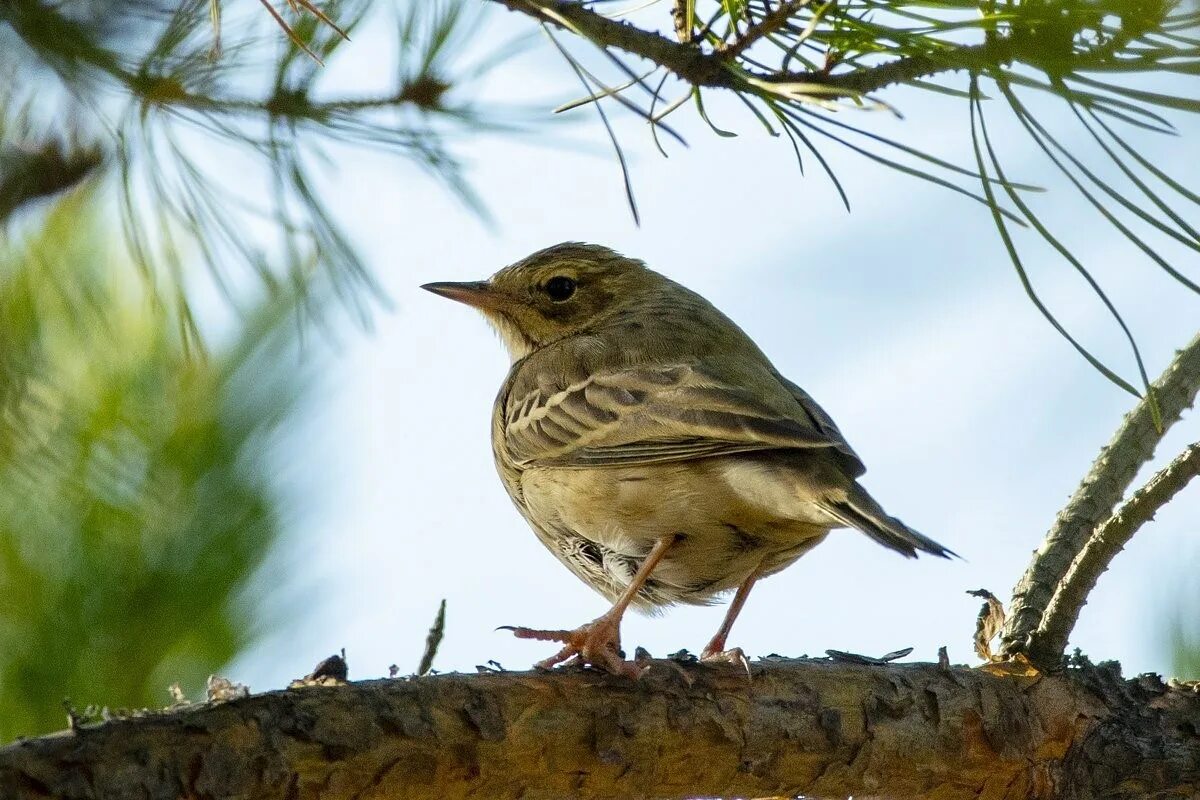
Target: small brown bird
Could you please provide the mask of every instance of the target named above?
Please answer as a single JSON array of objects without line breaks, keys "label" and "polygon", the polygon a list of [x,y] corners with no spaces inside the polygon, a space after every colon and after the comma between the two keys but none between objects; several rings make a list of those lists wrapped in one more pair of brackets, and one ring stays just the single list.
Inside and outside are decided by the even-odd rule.
[{"label": "small brown bird", "polygon": [[615,603],[607,613],[573,631],[513,628],[518,637],[562,642],[562,650],[537,665],[545,669],[570,658],[628,675],[638,672],[620,653],[619,622],[630,604],[649,610],[677,603],[706,604],[721,592],[737,589],[728,613],[701,657],[745,659],[739,650],[726,650],[726,638],[754,583],[791,565],[835,528],[854,527],[882,545],[911,558],[919,551],[946,558],[954,553],[887,514],[856,480],[866,470],[828,415],[802,389],[783,377],[742,330],[699,295],[607,247],[565,242],[540,251],[480,282],[426,284],[424,289],[478,308],[499,332],[514,362],[494,404],[492,433],[495,461],[506,490],[543,544],[577,576]]}]

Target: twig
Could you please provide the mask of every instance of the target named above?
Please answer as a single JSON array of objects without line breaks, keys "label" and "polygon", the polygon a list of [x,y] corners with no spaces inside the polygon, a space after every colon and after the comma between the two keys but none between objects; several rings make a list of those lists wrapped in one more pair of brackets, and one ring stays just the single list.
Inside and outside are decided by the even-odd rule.
[{"label": "twig", "polygon": [[424,675],[429,672],[444,634],[445,626],[446,599],[442,599],[435,619],[428,633],[424,652],[421,658],[416,674]]},{"label": "twig", "polygon": [[323,23],[337,32],[342,39],[349,41],[350,38],[347,32],[338,25],[318,7],[309,0],[289,0],[289,3],[298,14],[301,7],[309,11]]},{"label": "twig", "polygon": [[273,18],[276,23],[286,34],[291,41],[319,65],[323,66],[324,63],[316,53],[310,49],[304,41],[273,6],[269,0],[259,0],[260,4],[266,9]]},{"label": "twig", "polygon": [[979,658],[985,661],[993,661],[994,657],[991,648],[991,642],[999,632],[1004,623],[1005,615],[1003,605],[997,597],[986,589],[966,591],[969,595],[981,598],[985,601],[978,615],[974,641],[975,652]]},{"label": "twig", "polygon": [[[312,50],[274,7],[270,0],[259,0],[260,4],[269,12],[278,26],[284,31],[291,41],[318,64],[324,66],[323,62],[317,54]],[[349,40],[348,34],[320,9],[309,0],[287,0],[289,7],[297,14],[301,13],[301,9],[306,9],[323,23],[333,29],[345,40]],[[219,47],[219,12],[214,12],[214,27],[216,39]]]},{"label": "twig", "polygon": [[27,146],[16,144],[0,150],[0,224],[25,204],[75,187],[95,173],[104,161],[104,154],[96,144],[48,139],[43,142],[29,142]]},{"label": "twig", "polygon": [[671,13],[673,19],[676,36],[680,43],[690,43],[692,40],[692,33],[690,21],[689,7],[691,0],[674,0]]},{"label": "twig", "polygon": [[732,89],[759,93],[750,81],[804,85],[821,88],[822,99],[864,95],[884,88],[942,72],[993,65],[1011,60],[1011,44],[1003,37],[995,37],[984,44],[957,47],[934,58],[923,55],[906,56],[880,65],[837,74],[820,71],[781,72],[770,73],[746,69],[732,70],[723,52],[706,52],[695,46],[673,41],[655,32],[642,29],[629,23],[608,18],[582,5],[551,0],[491,0],[508,8],[570,31],[604,48],[612,47],[659,64],[694,86]]},{"label": "twig", "polygon": [[788,22],[792,15],[808,4],[811,0],[784,0],[777,8],[769,12],[757,23],[749,28],[740,36],[719,52],[727,59],[734,59],[759,40],[773,33]]},{"label": "twig", "polygon": [[1137,531],[1194,478],[1200,474],[1200,441],[1188,448],[1129,498],[1118,511],[1099,527],[1072,563],[1065,577],[1058,586],[1047,608],[1038,630],[1031,636],[1028,655],[1035,664],[1048,664],[1058,659],[1065,649],[1071,632],[1090,592],[1100,576]]},{"label": "twig", "polygon": [[1156,429],[1151,401],[1146,397],[1127,415],[1111,441],[1101,452],[1069,502],[1062,510],[1014,591],[1008,620],[1002,633],[1001,654],[1010,658],[1020,653],[1028,654],[1031,636],[1040,626],[1056,588],[1063,580],[1097,528],[1108,519],[1128,489],[1141,466],[1151,459],[1157,444],[1165,433],[1193,403],[1200,388],[1200,337],[1199,333],[1177,356],[1152,386],[1161,414],[1161,429]]}]

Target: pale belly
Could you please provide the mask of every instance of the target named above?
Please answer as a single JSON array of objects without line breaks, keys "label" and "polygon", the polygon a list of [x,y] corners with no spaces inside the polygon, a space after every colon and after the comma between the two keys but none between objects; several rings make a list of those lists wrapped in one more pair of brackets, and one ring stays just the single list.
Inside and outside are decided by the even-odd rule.
[{"label": "pale belly", "polygon": [[836,523],[811,502],[804,478],[768,459],[761,461],[735,456],[636,467],[585,469],[534,468],[520,476],[526,514],[542,542],[579,577],[612,600],[622,592],[655,542],[667,537],[678,537],[634,602],[644,608],[680,603],[702,604],[741,583],[758,568],[768,575],[784,568],[821,541]]}]

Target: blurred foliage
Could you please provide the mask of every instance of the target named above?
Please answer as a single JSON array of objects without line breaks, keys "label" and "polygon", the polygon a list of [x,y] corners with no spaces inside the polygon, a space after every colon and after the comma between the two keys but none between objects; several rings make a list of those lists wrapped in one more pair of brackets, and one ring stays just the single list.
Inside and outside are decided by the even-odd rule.
[{"label": "blurred foliage", "polygon": [[1200,681],[1200,626],[1197,622],[1196,612],[1200,605],[1200,596],[1193,581],[1184,582],[1179,605],[1183,607],[1171,619],[1168,631],[1173,668],[1173,675],[1182,679]]},{"label": "blurred foliage", "polygon": [[1200,643],[1193,637],[1186,637],[1177,627],[1174,632],[1175,636],[1172,650],[1173,654],[1173,676],[1185,680],[1200,680]]},{"label": "blurred foliage", "polygon": [[[125,237],[146,283],[163,301],[175,303],[188,335],[200,341],[184,277],[190,262],[203,261],[216,285],[234,306],[248,274],[270,290],[305,285],[317,271],[345,306],[365,317],[378,294],[376,283],[329,210],[316,170],[334,163],[325,148],[335,145],[363,146],[397,155],[427,170],[473,209],[481,210],[447,141],[467,133],[513,129],[521,117],[514,109],[479,105],[470,99],[474,85],[496,62],[516,52],[512,42],[467,50],[481,17],[469,0],[424,0],[394,6],[369,0],[332,0],[319,8],[297,0],[278,10],[262,0],[69,0],[9,0],[0,4],[0,223],[17,204],[13,196],[44,194],[70,184],[103,161],[118,173]],[[391,30],[395,53],[381,54],[378,76],[391,86],[377,93],[345,93],[328,78],[333,64],[368,16],[375,30]],[[29,167],[49,165],[34,181]]]},{"label": "blurred foliage", "polygon": [[43,227],[27,230],[0,249],[0,741],[65,727],[64,697],[77,706],[165,706],[168,683],[179,681],[194,694],[209,675],[256,637],[258,614],[244,591],[281,529],[279,502],[271,485],[267,446],[291,409],[301,382],[291,346],[296,326],[279,323],[289,310],[282,300],[269,300],[229,335],[230,344],[206,358],[185,354],[173,308],[155,301],[105,239],[92,194],[79,189],[49,208]]},{"label": "blurred foliage", "polygon": [[[0,740],[64,727],[64,697],[76,708],[162,706],[174,681],[194,696],[206,676],[246,648],[264,624],[249,591],[282,527],[269,449],[302,386],[294,349],[308,322],[333,305],[366,315],[379,295],[373,278],[333,217],[317,171],[337,166],[327,147],[371,147],[418,165],[479,212],[450,144],[464,134],[515,129],[520,113],[471,102],[473,84],[516,47],[471,47],[480,17],[469,0],[433,0],[394,5],[361,0],[267,2],[263,0],[8,0],[0,3]],[[375,31],[390,31],[393,52],[379,55],[372,86],[348,93],[328,76],[347,43],[369,16]],[[212,288],[235,312],[227,326],[195,306]]]}]

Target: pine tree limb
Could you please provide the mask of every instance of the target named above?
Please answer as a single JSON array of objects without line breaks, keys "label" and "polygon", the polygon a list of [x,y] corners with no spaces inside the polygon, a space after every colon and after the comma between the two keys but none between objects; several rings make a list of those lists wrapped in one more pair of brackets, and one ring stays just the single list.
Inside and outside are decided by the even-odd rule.
[{"label": "pine tree limb", "polygon": [[1029,656],[1034,663],[1052,663],[1060,658],[1067,645],[1069,636],[1088,597],[1100,576],[1138,530],[1194,478],[1200,474],[1200,443],[1194,443],[1129,498],[1115,513],[1100,525],[1074,560],[1048,605],[1038,630],[1031,636]]},{"label": "pine tree limb", "polygon": [[907,82],[942,72],[989,66],[1009,61],[1011,47],[1006,39],[996,38],[984,44],[949,48],[937,58],[924,55],[905,56],[879,65],[836,74],[823,71],[805,71],[770,73],[732,67],[722,51],[708,52],[691,43],[681,43],[626,22],[608,18],[580,4],[558,0],[492,0],[507,8],[575,33],[604,48],[612,47],[656,63],[694,86],[754,91],[743,74],[754,80],[785,84],[800,84],[821,88],[821,97],[828,99],[869,94],[895,84]]},{"label": "pine tree limb", "polygon": [[[1002,635],[1001,654],[1007,657],[1030,653],[1031,637],[1040,626],[1055,591],[1096,530],[1110,518],[1142,466],[1152,458],[1157,444],[1165,433],[1193,403],[1200,388],[1200,337],[1199,333],[1175,358],[1152,386],[1161,416],[1161,427],[1157,427],[1151,402],[1145,398],[1127,415],[1111,441],[1100,453],[1067,505],[1063,508],[1023,576],[1014,589],[1007,622]],[[1045,669],[1057,666],[1058,653],[1050,661],[1034,662]]]},{"label": "pine tree limb", "polygon": [[1200,792],[1200,736],[1185,723],[1200,716],[1200,693],[1145,677],[1125,682],[1112,667],[1083,665],[1066,675],[1032,679],[928,664],[878,666],[782,659],[754,666],[750,682],[742,670],[658,662],[639,681],[582,671],[453,675],[299,688],[93,725],[0,748],[0,795],[11,800],[198,797],[449,800],[471,797],[657,798],[762,796],[957,798],[1047,798],[1193,796]]}]

